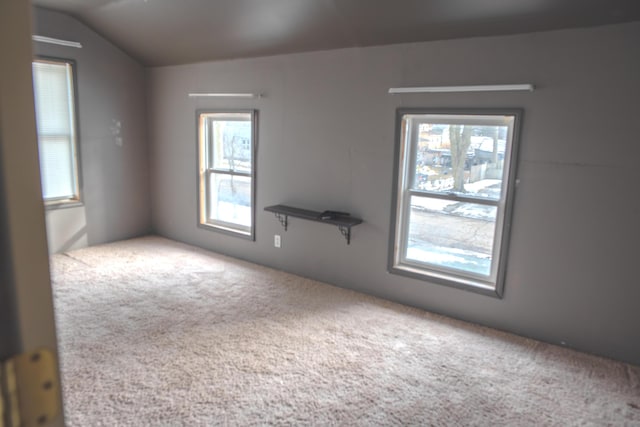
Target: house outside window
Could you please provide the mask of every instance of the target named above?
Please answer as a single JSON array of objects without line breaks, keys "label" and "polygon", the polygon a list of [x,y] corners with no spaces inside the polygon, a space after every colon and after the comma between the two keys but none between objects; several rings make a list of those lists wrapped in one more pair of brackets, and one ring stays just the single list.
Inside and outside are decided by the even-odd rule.
[{"label": "house outside window", "polygon": [[254,240],[255,192],[255,162],[257,126],[257,110],[246,111],[198,111],[199,203],[198,226],[247,238]]},{"label": "house outside window", "polygon": [[508,240],[514,191],[517,138],[521,117],[520,110],[499,111],[491,110],[478,111],[399,109],[397,113],[394,188],[389,259],[389,271],[395,273],[500,297],[503,292]]},{"label": "house outside window", "polygon": [[42,190],[44,201],[47,206],[63,206],[80,202],[80,182],[79,177],[77,123],[76,116],[74,63],[68,60],[50,59],[37,59],[32,64],[34,95]]}]

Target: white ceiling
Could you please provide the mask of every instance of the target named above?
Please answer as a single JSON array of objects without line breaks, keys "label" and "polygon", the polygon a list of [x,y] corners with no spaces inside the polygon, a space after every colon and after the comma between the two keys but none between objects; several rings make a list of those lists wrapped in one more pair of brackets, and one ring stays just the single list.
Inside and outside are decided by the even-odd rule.
[{"label": "white ceiling", "polygon": [[152,66],[170,65],[231,58],[249,57],[307,51],[480,36],[499,35],[608,24],[640,20],[640,0],[32,0],[34,5],[69,13],[108,39],[145,65]]}]

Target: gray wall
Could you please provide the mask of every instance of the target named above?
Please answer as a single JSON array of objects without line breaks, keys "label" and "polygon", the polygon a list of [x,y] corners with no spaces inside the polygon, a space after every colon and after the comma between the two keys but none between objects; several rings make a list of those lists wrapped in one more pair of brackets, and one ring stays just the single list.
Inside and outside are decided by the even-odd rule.
[{"label": "gray wall", "polygon": [[[150,70],[150,122],[153,228],[161,235],[316,279],[538,339],[640,364],[640,288],[635,261],[640,234],[637,165],[640,158],[637,123],[640,116],[640,23],[598,28],[320,52],[159,68]],[[516,196],[505,294],[502,300],[389,274],[386,270],[391,202],[394,111],[398,107],[521,107],[525,110],[519,165],[520,184]],[[200,108],[258,108],[260,113],[257,182],[257,242],[252,242],[196,228],[196,110]],[[335,228],[292,218],[286,234],[272,214],[262,211],[265,206],[279,203],[309,208],[346,210],[364,219],[364,224],[354,228],[350,247]],[[393,86],[530,83],[539,87],[534,93],[437,94],[391,96],[386,91]],[[252,100],[188,99],[187,92],[194,91],[262,91],[266,97]],[[282,249],[273,248],[273,234],[282,234]]]},{"label": "gray wall", "polygon": [[[77,86],[81,164],[83,206],[59,209],[47,209],[46,214],[47,233],[50,252],[56,252],[128,238],[148,233],[151,227],[148,149],[146,131],[146,72],[144,68],[109,42],[70,16],[47,10],[35,8],[33,12],[34,21],[33,34],[81,42],[84,48],[78,49],[34,42],[35,54],[76,60]],[[114,135],[116,121],[121,123],[120,135]],[[117,144],[116,136],[122,137],[122,145]]]}]

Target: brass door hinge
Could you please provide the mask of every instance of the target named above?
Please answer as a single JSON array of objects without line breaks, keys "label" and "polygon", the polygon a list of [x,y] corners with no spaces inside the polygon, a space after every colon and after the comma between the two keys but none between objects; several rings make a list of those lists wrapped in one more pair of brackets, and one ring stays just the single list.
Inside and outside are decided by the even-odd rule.
[{"label": "brass door hinge", "polygon": [[45,348],[28,353],[20,354],[0,363],[0,427],[34,427],[48,425],[58,414],[60,410],[60,386],[55,355]]}]

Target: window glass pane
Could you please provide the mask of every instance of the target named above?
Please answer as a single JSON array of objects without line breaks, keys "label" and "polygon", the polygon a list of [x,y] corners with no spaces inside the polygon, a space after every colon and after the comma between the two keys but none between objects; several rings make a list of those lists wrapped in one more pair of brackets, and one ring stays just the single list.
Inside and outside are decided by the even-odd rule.
[{"label": "window glass pane", "polygon": [[252,157],[252,133],[251,114],[239,113],[231,115],[227,114],[214,115],[211,119],[211,126],[210,130],[213,141],[211,154],[213,163],[212,168],[220,170],[228,170],[247,173],[251,173]]},{"label": "window glass pane", "polygon": [[41,176],[43,196],[45,199],[56,198],[70,198],[74,196],[76,191],[75,182],[73,160],[73,155],[69,138],[61,137],[49,137],[41,136],[39,139],[39,149]]},{"label": "window glass pane", "polygon": [[505,153],[510,126],[504,124],[496,125],[487,124],[480,121],[473,123],[443,123],[435,120],[427,121],[418,115],[410,119],[413,131],[408,137],[413,139],[412,144],[414,150],[411,186],[412,190],[423,190],[442,193],[455,193],[468,196],[486,198],[496,200],[500,200],[504,168]]},{"label": "window glass pane", "polygon": [[410,201],[409,225],[406,256],[406,260],[426,264],[436,268],[489,277],[491,273],[492,252],[494,240],[497,210],[495,206],[467,203],[413,196]]},{"label": "window glass pane", "polygon": [[251,227],[251,213],[252,209],[251,204],[252,200],[251,189],[251,177],[237,176],[226,174],[211,173],[209,177],[208,212],[209,220],[214,221],[221,221],[246,227]]}]

